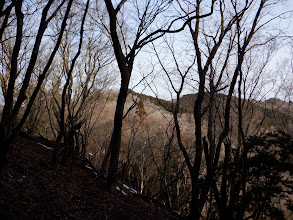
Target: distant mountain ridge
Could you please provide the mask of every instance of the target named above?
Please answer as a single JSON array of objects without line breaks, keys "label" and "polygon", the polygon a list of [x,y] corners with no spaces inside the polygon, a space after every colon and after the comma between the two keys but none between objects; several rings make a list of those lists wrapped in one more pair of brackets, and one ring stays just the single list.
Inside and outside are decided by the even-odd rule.
[{"label": "distant mountain ridge", "polygon": [[[275,127],[278,129],[285,130],[286,132],[293,133],[293,107],[292,103],[284,101],[280,99],[276,98],[270,98],[264,101],[251,100],[247,100],[253,108],[254,114],[259,116],[260,118],[264,118],[264,126]],[[140,94],[133,91],[129,91],[134,95],[141,97],[146,101],[149,101],[153,103],[158,106],[162,106],[166,110],[172,113],[172,106],[174,106],[176,100],[170,101],[143,94]],[[180,99],[180,108],[179,113],[193,114],[194,105],[197,94],[193,93],[194,94],[187,94],[183,95]],[[213,98],[217,105],[224,105],[227,98],[225,94],[215,94]],[[203,104],[203,108],[208,105],[210,101],[208,92],[206,94],[205,99]],[[231,105],[232,104],[235,108],[238,101],[237,97],[233,96]]]}]

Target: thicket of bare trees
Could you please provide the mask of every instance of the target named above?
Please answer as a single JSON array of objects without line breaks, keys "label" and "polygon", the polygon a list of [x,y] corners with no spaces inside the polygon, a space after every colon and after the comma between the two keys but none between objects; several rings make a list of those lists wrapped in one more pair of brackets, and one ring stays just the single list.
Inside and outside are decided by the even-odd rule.
[{"label": "thicket of bare trees", "polygon": [[[41,9],[35,8],[25,2],[21,1],[3,1],[3,7],[1,7],[3,14],[6,18],[1,24],[1,38],[2,44],[11,44],[13,49],[9,50],[10,45],[4,56],[8,56],[6,62],[2,62],[2,73],[6,81],[2,81],[4,88],[2,89],[4,97],[4,104],[0,126],[1,158],[0,167],[1,171],[6,161],[6,154],[11,143],[25,122],[28,116],[35,99],[45,78],[50,70],[50,67],[60,45],[63,34],[65,30],[70,11],[72,7],[73,1],[62,1],[57,3],[52,0],[45,3],[40,3]],[[63,18],[59,24],[59,30],[49,30],[50,22],[55,19],[56,15],[62,8],[63,12]],[[25,96],[32,80],[34,74],[39,78],[30,97]],[[53,44],[47,44],[48,48],[45,47],[47,38],[47,34],[55,35],[57,41]],[[35,71],[36,64],[41,58],[45,58],[42,64],[43,68],[38,72]],[[50,49],[50,52],[44,57],[38,57],[40,49]],[[29,100],[23,114],[19,115],[23,102],[28,98]],[[31,22],[39,23],[36,29],[31,28]]]},{"label": "thicket of bare trees", "polygon": [[[113,81],[114,74],[106,74],[105,67],[112,62],[112,54],[109,50],[109,39],[102,26],[103,15],[98,11],[94,2],[64,1],[60,2],[50,1],[46,3],[37,3],[22,1],[4,1],[1,28],[2,60],[1,86],[3,97],[3,107],[1,123],[1,170],[5,163],[5,156],[11,143],[26,122],[25,128],[31,133],[41,117],[46,118],[50,123],[46,125],[46,130],[51,132],[50,138],[56,135],[56,146],[54,152],[58,150],[61,141],[70,142],[65,145],[74,145],[80,151],[85,152],[86,143],[94,122],[93,113],[97,105],[96,101]],[[78,132],[82,124],[84,126],[82,138]],[[40,24],[32,28],[31,24]],[[28,117],[32,119],[26,123]],[[89,9],[91,14],[87,16]]]},{"label": "thicket of bare trees", "polygon": [[[171,92],[175,97],[172,110],[178,145],[185,160],[189,172],[192,188],[189,215],[190,219],[200,219],[203,210],[212,209],[216,205],[221,219],[243,219],[248,205],[247,194],[248,151],[247,140],[251,135],[258,131],[262,123],[262,119],[253,127],[247,121],[252,121],[254,108],[250,100],[252,96],[257,94],[257,89],[261,74],[268,61],[269,54],[263,57],[263,62],[258,63],[258,67],[252,67],[255,63],[245,66],[250,60],[254,50],[265,45],[270,47],[268,53],[274,53],[273,43],[278,33],[268,36],[262,34],[263,39],[254,40],[265,27],[273,18],[265,16],[267,7],[277,2],[261,1],[257,2],[253,1],[237,2],[219,2],[218,9],[211,17],[214,21],[211,27],[209,18],[202,19],[198,18],[188,24],[194,49],[194,55],[181,49],[182,53],[175,54],[179,47],[169,39],[164,41],[169,55],[162,55],[154,45],[154,53],[157,57],[160,68],[165,74],[169,81]],[[197,93],[194,100],[195,143],[188,143],[184,143],[178,118],[183,90],[188,85],[195,87]],[[188,3],[180,5],[184,14],[194,5]],[[199,13],[202,4],[198,0],[195,10]],[[205,115],[209,118],[206,130],[203,121]],[[219,93],[226,93],[225,98],[219,101]],[[251,73],[255,79],[252,86],[249,77]],[[216,202],[207,207],[207,202],[211,199]],[[193,151],[188,151],[190,144],[193,145]],[[174,63],[170,66],[170,58]],[[180,56],[184,56],[184,63]],[[231,123],[234,119],[236,123]]]},{"label": "thicket of bare trees", "polygon": [[[289,12],[282,13],[280,8],[282,0],[247,0],[243,1],[225,0],[168,1],[138,0],[105,1],[94,0],[78,1],[74,0],[46,1],[9,0],[0,2],[1,80],[2,92],[0,134],[0,172],[5,165],[7,153],[11,144],[21,130],[31,135],[39,135],[53,141],[54,148],[52,158],[53,165],[65,160],[73,150],[93,163],[100,176],[105,176],[112,191],[116,190],[118,179],[139,191],[154,198],[191,219],[259,219],[266,215],[276,219],[282,219],[284,207],[278,209],[277,204],[287,204],[290,208],[289,191],[292,187],[292,180],[284,176],[292,165],[292,138],[283,132],[276,133],[266,118],[272,114],[260,100],[267,95],[265,78],[271,59],[278,49],[279,35],[284,34],[282,28],[274,28],[276,23],[288,18]],[[139,83],[146,85],[158,98],[153,98],[133,92],[130,88],[131,76],[136,73],[140,62],[151,68],[141,69],[143,77]],[[276,109],[284,114],[289,125],[293,124],[290,112],[291,83],[284,80],[277,83],[282,86],[279,90],[289,102],[288,110]],[[158,99],[162,87],[168,88],[171,95],[171,101]],[[110,91],[115,79],[116,71],[120,78],[119,93]],[[191,99],[192,105],[188,106],[183,96],[191,88],[194,95],[184,96]],[[268,166],[261,162],[265,155],[275,163]],[[292,133],[288,125],[285,132]],[[283,76],[286,72],[278,71]]]}]

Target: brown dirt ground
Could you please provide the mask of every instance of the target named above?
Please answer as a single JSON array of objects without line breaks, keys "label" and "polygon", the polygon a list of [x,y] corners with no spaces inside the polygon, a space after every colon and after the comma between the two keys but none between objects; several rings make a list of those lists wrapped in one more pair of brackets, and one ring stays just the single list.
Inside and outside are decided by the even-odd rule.
[{"label": "brown dirt ground", "polygon": [[90,219],[103,220],[158,219],[181,219],[163,208],[158,208],[156,213],[157,206],[154,202],[146,201],[143,196],[130,193],[126,196],[119,192],[114,195],[110,192],[106,184],[103,180],[97,178],[92,170],[86,168],[87,161],[77,158],[69,158],[66,165],[67,166],[59,165],[55,168],[50,167],[50,160],[52,151],[43,147],[37,143],[22,137],[18,137],[10,149],[8,156],[8,164],[4,170],[0,179],[0,219]]}]

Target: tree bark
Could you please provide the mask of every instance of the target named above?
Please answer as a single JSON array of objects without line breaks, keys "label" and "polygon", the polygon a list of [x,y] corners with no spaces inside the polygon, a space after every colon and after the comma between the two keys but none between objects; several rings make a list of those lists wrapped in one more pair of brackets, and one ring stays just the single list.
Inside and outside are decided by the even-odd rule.
[{"label": "tree bark", "polygon": [[18,0],[15,6],[15,11],[17,19],[17,29],[16,38],[13,50],[11,61],[11,66],[10,77],[8,86],[7,90],[7,94],[1,120],[0,127],[0,173],[1,173],[7,161],[6,156],[10,145],[13,139],[13,126],[15,122],[11,120],[11,116],[13,108],[13,98],[15,83],[17,76],[17,62],[20,49],[22,40],[23,30],[22,32],[23,26],[23,14],[21,10],[22,4],[22,0]]},{"label": "tree bark", "polygon": [[118,65],[120,71],[121,79],[121,84],[116,106],[115,114],[114,119],[114,127],[109,147],[111,155],[110,156],[110,162],[108,174],[108,182],[111,189],[113,189],[117,180],[117,173],[119,156],[120,150],[121,140],[122,124],[124,107],[126,100],[131,73],[134,56],[134,54],[128,59],[124,56],[119,39],[117,32],[117,23],[116,25],[117,17],[117,12],[118,8],[115,10],[110,0],[105,0],[106,6],[109,14],[110,24],[110,29],[111,37],[115,55]]},{"label": "tree bark", "polygon": [[128,88],[130,77],[121,81],[121,85],[119,94],[118,96],[116,108],[114,120],[114,128],[111,139],[110,144],[111,153],[109,169],[108,174],[108,183],[109,183],[111,187],[113,187],[117,179],[117,173],[119,157],[121,141],[122,124],[124,107],[126,99],[128,92]]}]

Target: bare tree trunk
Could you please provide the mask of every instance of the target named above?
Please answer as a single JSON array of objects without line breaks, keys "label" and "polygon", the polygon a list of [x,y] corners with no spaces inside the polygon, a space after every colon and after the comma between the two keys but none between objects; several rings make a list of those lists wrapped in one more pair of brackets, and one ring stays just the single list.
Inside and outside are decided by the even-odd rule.
[{"label": "bare tree trunk", "polygon": [[[57,152],[57,151],[60,145],[63,136],[64,138],[64,142],[68,135],[65,130],[65,114],[66,98],[67,92],[70,82],[72,78],[72,75],[75,64],[81,52],[81,49],[83,41],[84,25],[89,5],[89,0],[87,0],[85,11],[82,19],[80,31],[80,38],[79,43],[78,50],[73,59],[70,68],[67,73],[67,78],[62,93],[61,105],[60,114],[60,119],[59,128],[60,130],[56,140],[56,143],[53,152],[52,162],[54,166],[56,162]],[[65,152],[68,150],[67,148]],[[65,162],[66,158],[64,158]],[[70,96],[69,99],[71,98]],[[70,146],[65,146],[68,147]]]},{"label": "bare tree trunk", "polygon": [[54,0],[49,1],[43,10],[40,24],[34,45],[32,53],[18,97],[14,105],[15,91],[15,83],[17,78],[18,72],[17,68],[18,64],[18,56],[21,48],[23,21],[23,14],[21,10],[22,4],[22,0],[18,0],[15,4],[15,10],[17,21],[17,29],[16,38],[11,59],[11,66],[9,82],[5,98],[5,102],[0,125],[0,173],[6,164],[6,155],[10,145],[24,124],[28,116],[34,101],[40,89],[42,83],[47,73],[59,46],[66,24],[66,22],[73,0],[68,3],[67,12],[63,20],[58,40],[46,66],[43,71],[38,80],[38,84],[34,90],[33,94],[30,98],[29,103],[26,108],[24,114],[21,118],[20,122],[17,124],[17,119],[22,104],[26,97],[25,93],[26,93],[30,80],[38,55],[40,44],[47,26],[50,21],[65,2],[65,0],[61,2],[57,8],[48,19],[47,16],[49,10]]},{"label": "bare tree trunk", "polygon": [[114,121],[114,128],[111,139],[110,146],[111,157],[110,158],[110,162],[108,174],[108,181],[111,187],[113,187],[115,182],[116,182],[117,178],[118,161],[119,157],[121,141],[122,124],[123,116],[123,112],[126,99],[128,92],[129,78],[131,77],[127,77],[125,80],[121,79],[121,84],[120,91],[118,96],[115,114]]},{"label": "bare tree trunk", "polygon": [[113,45],[115,55],[120,70],[121,80],[121,84],[116,106],[115,114],[114,119],[114,128],[109,146],[111,155],[110,156],[110,162],[108,176],[108,182],[112,190],[117,180],[117,173],[119,156],[120,150],[121,140],[122,124],[124,107],[126,100],[131,73],[133,63],[134,55],[134,51],[128,60],[123,54],[117,31],[117,23],[116,25],[117,17],[117,10],[121,9],[119,7],[115,10],[110,0],[105,0],[105,1],[109,15],[110,23],[110,27],[111,37]]},{"label": "bare tree trunk", "polygon": [[11,143],[14,138],[13,131],[13,126],[15,122],[11,120],[11,116],[13,109],[13,96],[16,78],[17,78],[17,62],[20,49],[22,40],[23,18],[23,14],[21,10],[22,4],[22,0],[18,0],[16,4],[15,9],[17,20],[17,29],[16,38],[13,50],[11,61],[11,66],[9,82],[7,90],[7,93],[5,101],[5,105],[3,110],[2,115],[0,126],[0,173],[1,173],[7,161],[6,157],[9,147]]},{"label": "bare tree trunk", "polygon": [[[199,12],[194,16],[190,16],[180,28],[172,30],[174,22],[178,19],[176,17],[169,25],[165,25],[166,29],[162,27],[155,30],[145,36],[150,25],[161,11],[163,10],[162,4],[166,6],[172,3],[172,1],[166,1],[165,3],[157,2],[152,6],[152,10],[148,7],[152,4],[146,4],[142,17],[137,19],[140,21],[138,26],[136,35],[132,45],[123,45],[130,48],[129,53],[124,54],[122,48],[120,40],[117,31],[117,15],[126,0],[121,0],[115,9],[111,0],[104,0],[108,11],[110,23],[110,32],[115,55],[120,72],[121,80],[121,85],[117,103],[114,121],[114,129],[110,144],[110,162],[108,176],[108,180],[112,189],[117,177],[117,171],[121,139],[122,122],[123,118],[123,112],[128,90],[129,81],[131,76],[134,61],[136,54],[143,46],[163,36],[167,33],[176,33],[182,31],[189,22],[196,18],[201,18],[210,16],[213,12],[215,0],[212,0],[211,5],[211,11],[200,16]],[[137,14],[141,14],[141,9],[139,9]],[[198,156],[199,158],[200,153],[199,151]]]}]

